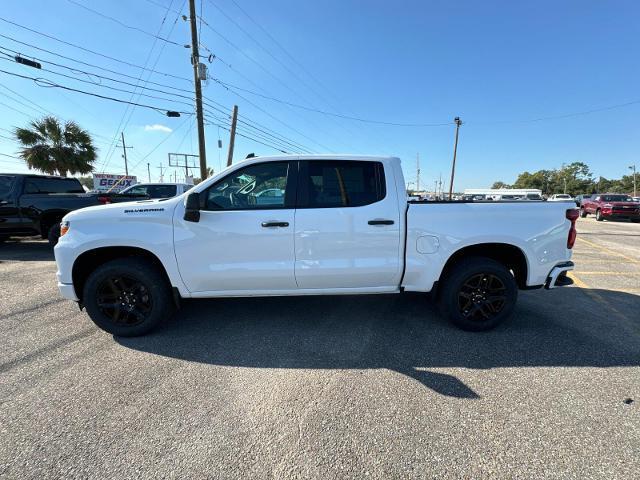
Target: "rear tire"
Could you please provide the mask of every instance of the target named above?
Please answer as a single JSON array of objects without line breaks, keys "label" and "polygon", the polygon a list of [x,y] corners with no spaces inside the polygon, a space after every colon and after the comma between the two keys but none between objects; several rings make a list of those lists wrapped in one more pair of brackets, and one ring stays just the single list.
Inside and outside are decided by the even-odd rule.
[{"label": "rear tire", "polygon": [[128,337],[143,335],[153,330],[164,320],[170,317],[174,310],[171,289],[162,271],[150,262],[141,258],[129,257],[110,261],[100,266],[88,277],[83,290],[83,302],[90,317],[99,328],[114,335]]},{"label": "rear tire", "polygon": [[50,228],[48,232],[47,237],[49,244],[52,248],[56,246],[58,242],[61,235],[61,228],[59,223],[57,223],[50,227]]},{"label": "rear tire", "polygon": [[449,270],[441,291],[440,306],[445,316],[455,325],[464,330],[471,331],[483,331],[490,330],[509,318],[514,310],[518,294],[518,288],[515,279],[509,270],[502,264],[492,259],[483,257],[470,257],[460,261]]},{"label": "rear tire", "polygon": [[634,223],[640,223],[640,219],[634,218],[636,219],[631,219],[631,222]]},{"label": "rear tire", "polygon": [[603,217],[602,216],[601,211],[602,210],[598,209],[596,211],[596,221],[603,221]]},{"label": "rear tire", "polygon": [[581,208],[580,211],[580,216],[581,218],[585,218],[587,217],[587,213],[585,209],[583,208]]}]

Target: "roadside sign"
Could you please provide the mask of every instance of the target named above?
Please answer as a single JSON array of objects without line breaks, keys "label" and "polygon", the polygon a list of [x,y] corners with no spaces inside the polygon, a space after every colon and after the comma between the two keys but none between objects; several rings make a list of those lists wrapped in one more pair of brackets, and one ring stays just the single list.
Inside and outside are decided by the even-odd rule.
[{"label": "roadside sign", "polygon": [[93,178],[94,190],[101,192],[105,192],[110,191],[116,193],[130,186],[137,184],[137,177],[135,176],[116,175],[110,174],[94,173]]}]

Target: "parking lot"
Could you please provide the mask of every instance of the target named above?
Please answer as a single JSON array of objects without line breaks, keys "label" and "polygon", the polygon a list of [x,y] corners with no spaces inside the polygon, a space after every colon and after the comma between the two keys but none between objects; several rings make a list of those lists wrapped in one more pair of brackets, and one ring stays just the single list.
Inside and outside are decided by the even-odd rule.
[{"label": "parking lot", "polygon": [[597,222],[591,217],[579,220],[573,286],[549,291],[522,291],[514,319],[490,333],[463,333],[442,320],[426,297],[421,295],[205,300],[186,302],[176,317],[157,332],[143,338],[115,338],[97,329],[76,305],[58,296],[53,256],[46,242],[33,240],[0,244],[0,309],[2,344],[0,357],[0,478],[91,477],[130,478],[365,478],[635,478],[640,470],[640,225],[623,222]]}]

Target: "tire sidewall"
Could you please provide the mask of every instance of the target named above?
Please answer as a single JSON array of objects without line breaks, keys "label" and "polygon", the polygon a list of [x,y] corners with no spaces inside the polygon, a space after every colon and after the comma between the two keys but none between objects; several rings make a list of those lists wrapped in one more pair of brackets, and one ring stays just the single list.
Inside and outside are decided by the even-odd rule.
[{"label": "tire sidewall", "polygon": [[57,244],[59,240],[61,233],[61,228],[59,223],[57,223],[50,227],[50,228],[47,234],[47,238],[49,243],[51,247],[55,247]]},{"label": "tire sidewall", "polygon": [[[173,308],[170,289],[162,275],[155,267],[148,262],[132,258],[111,261],[97,268],[88,278],[83,289],[83,301],[88,314],[95,324],[103,330],[114,335],[127,337],[143,335],[156,328],[162,321],[171,316]],[[100,284],[107,278],[120,275],[125,275],[133,278],[145,285],[151,295],[152,303],[152,309],[148,319],[138,325],[132,326],[119,325],[112,322],[110,318],[101,311],[97,304],[97,290]]]},{"label": "tire sidewall", "polygon": [[[516,304],[518,295],[518,288],[514,277],[504,265],[492,259],[476,257],[464,260],[452,268],[442,290],[441,301],[443,312],[453,324],[464,330],[471,331],[486,331],[494,328],[509,318],[512,314]],[[463,284],[471,277],[483,273],[496,275],[505,284],[507,298],[503,308],[499,313],[488,320],[481,322],[470,320],[464,317],[458,308],[458,293]]]}]

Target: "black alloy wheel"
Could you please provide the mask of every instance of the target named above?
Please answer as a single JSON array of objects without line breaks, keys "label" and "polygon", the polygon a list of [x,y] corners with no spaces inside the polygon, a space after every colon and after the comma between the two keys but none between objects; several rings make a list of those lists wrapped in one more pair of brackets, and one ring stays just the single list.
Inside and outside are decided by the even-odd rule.
[{"label": "black alloy wheel", "polygon": [[153,306],[153,302],[151,294],[148,288],[137,279],[123,275],[117,275],[105,279],[98,285],[96,302],[99,309],[104,315],[110,318],[113,323],[117,325],[132,326],[138,325],[149,319]]},{"label": "black alloy wheel", "polygon": [[495,259],[485,257],[475,256],[461,259],[442,274],[443,278],[442,287],[438,295],[441,309],[444,315],[454,324],[463,330],[474,331],[484,331],[492,329],[510,317],[515,307],[518,294],[518,285],[511,269]]},{"label": "black alloy wheel", "polygon": [[462,284],[458,293],[458,308],[460,313],[467,319],[472,321],[481,322],[489,320],[493,317],[501,312],[505,305],[506,299],[506,288],[503,282],[496,275],[480,273],[472,276]]},{"label": "black alloy wheel", "polygon": [[126,257],[111,260],[96,268],[87,278],[83,290],[82,301],[90,317],[99,328],[114,335],[131,337],[145,334],[153,330],[163,321],[171,317],[175,309],[171,287],[166,274],[158,264],[145,258],[135,257]]}]

